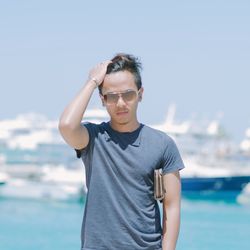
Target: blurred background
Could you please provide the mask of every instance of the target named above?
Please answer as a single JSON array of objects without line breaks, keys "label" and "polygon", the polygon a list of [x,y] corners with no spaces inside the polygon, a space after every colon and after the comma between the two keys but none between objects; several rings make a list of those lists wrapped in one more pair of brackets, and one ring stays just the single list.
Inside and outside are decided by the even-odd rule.
[{"label": "blurred background", "polygon": [[[138,112],[140,121],[169,134],[176,142],[182,154],[186,167],[182,172],[182,223],[177,250],[224,249],[246,249],[250,223],[250,113],[249,109],[250,77],[249,71],[250,61],[250,4],[248,0],[230,1],[222,0],[200,1],[196,0],[172,2],[168,1],[131,1],[119,2],[111,0],[103,1],[42,1],[0,1],[0,66],[1,70],[0,79],[1,84],[0,113],[0,249],[80,249],[80,231],[87,189],[85,183],[85,174],[83,162],[77,158],[74,150],[65,144],[59,133],[57,127],[59,118],[65,107],[74,97],[86,81],[90,69],[99,62],[110,59],[118,52],[130,53],[140,58],[143,66],[142,79],[145,91]],[[89,121],[100,122],[108,119],[107,113],[103,110],[97,93],[93,94],[85,119]]]}]

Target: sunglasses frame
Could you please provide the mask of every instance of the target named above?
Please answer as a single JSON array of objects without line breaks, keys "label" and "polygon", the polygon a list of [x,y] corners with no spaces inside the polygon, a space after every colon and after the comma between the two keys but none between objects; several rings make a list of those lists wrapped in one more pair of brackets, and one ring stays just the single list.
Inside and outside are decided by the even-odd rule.
[{"label": "sunglasses frame", "polygon": [[[126,103],[130,102],[131,101],[127,101],[123,98],[122,94],[124,94],[128,92],[133,92],[137,95],[135,96],[138,97],[139,93],[141,89],[140,89],[137,91],[133,89],[129,89],[124,91],[118,92],[108,92],[104,94],[100,94],[101,96],[101,97],[107,106],[108,105],[116,105],[120,98],[122,98],[122,100]],[[106,96],[108,95],[106,94],[114,94],[118,96],[118,98],[116,102],[112,103],[108,103],[105,97]]]}]

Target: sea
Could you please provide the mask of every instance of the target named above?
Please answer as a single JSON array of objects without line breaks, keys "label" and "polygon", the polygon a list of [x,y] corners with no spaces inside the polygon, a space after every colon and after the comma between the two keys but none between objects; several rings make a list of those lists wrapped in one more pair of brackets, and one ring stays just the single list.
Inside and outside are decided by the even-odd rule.
[{"label": "sea", "polygon": [[[82,219],[85,205],[85,200],[57,201],[42,199],[4,198],[0,198],[0,250],[7,250],[80,250],[80,235]],[[226,194],[224,200],[222,195],[219,199],[204,196],[197,194],[190,197],[182,197],[181,222],[181,228],[176,250],[240,250],[249,249],[250,227],[250,207],[246,205],[241,205],[236,202],[237,201]]]}]

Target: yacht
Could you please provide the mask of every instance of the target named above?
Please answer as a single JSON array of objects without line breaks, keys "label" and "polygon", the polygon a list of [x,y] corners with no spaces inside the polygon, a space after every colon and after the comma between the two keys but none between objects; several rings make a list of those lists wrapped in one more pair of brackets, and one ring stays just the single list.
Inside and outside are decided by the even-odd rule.
[{"label": "yacht", "polygon": [[240,150],[243,155],[250,156],[250,127],[246,129],[245,134],[245,138],[241,141],[240,146]]}]

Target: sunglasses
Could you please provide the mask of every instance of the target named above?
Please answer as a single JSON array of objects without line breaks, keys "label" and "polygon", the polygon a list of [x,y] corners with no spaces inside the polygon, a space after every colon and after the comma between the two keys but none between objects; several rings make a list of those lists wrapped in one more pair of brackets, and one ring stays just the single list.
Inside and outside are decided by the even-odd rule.
[{"label": "sunglasses", "polygon": [[104,100],[107,105],[110,105],[117,104],[118,101],[120,97],[122,98],[124,102],[130,102],[136,99],[137,96],[139,91],[131,90],[125,90],[127,91],[119,92],[113,92],[107,93],[103,95],[102,95]]}]

